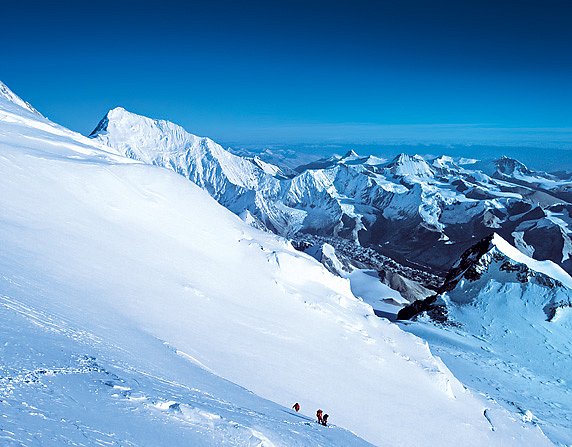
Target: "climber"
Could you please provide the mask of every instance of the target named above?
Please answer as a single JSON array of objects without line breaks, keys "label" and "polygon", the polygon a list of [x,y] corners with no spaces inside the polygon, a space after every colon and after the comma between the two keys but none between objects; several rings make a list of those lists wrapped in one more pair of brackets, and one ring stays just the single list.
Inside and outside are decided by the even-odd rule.
[{"label": "climber", "polygon": [[322,422],[321,422],[323,426],[327,426],[327,423],[329,415],[327,414],[325,414],[322,419]]}]

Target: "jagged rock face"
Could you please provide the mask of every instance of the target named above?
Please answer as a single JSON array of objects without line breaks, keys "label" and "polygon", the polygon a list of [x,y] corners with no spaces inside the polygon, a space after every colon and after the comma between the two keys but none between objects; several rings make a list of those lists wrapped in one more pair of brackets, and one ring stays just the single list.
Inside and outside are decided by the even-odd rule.
[{"label": "jagged rock face", "polygon": [[436,294],[424,300],[418,301],[399,312],[398,318],[410,319],[426,311],[431,317],[442,322],[447,320],[448,306],[467,305],[487,307],[490,296],[506,295],[510,299],[523,301],[542,309],[547,320],[552,320],[560,308],[572,306],[572,278],[554,264],[548,262],[540,263],[520,253],[497,235],[493,234],[485,238],[466,251],[448,273],[444,282]]},{"label": "jagged rock face", "polygon": [[495,165],[498,173],[510,176],[516,173],[523,174],[532,174],[532,172],[522,163],[517,160],[504,156],[503,156],[495,162]]},{"label": "jagged rock face", "polygon": [[497,172],[491,177],[446,155],[429,161],[417,155],[401,154],[389,161],[374,157],[361,157],[353,151],[298,167],[296,176],[287,175],[277,167],[257,159],[235,156],[211,140],[194,136],[175,124],[141,117],[121,109],[113,109],[91,135],[130,157],[174,170],[204,188],[219,202],[256,226],[290,238],[303,234],[342,238],[368,247],[405,265],[444,275],[464,251],[493,231],[527,250],[533,250],[536,258],[553,260],[572,272],[572,221],[568,199],[572,200],[571,184],[548,174],[533,172],[517,161],[504,157],[497,162]]},{"label": "jagged rock face", "polygon": [[462,255],[460,259],[451,269],[446,276],[445,281],[438,293],[442,293],[454,289],[460,280],[464,278],[470,281],[475,281],[481,278],[482,274],[486,271],[491,260],[491,258],[495,259],[498,254],[492,245],[493,234],[489,235],[470,248]]}]

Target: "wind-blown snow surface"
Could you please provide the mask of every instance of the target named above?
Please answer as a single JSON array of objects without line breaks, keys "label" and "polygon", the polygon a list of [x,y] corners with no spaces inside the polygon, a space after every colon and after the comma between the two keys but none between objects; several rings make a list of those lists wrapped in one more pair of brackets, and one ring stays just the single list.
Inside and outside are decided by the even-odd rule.
[{"label": "wind-blown snow surface", "polygon": [[[351,295],[348,282],[332,275],[307,255],[296,251],[285,241],[247,226],[198,187],[168,171],[133,162],[56,125],[13,102],[0,98],[0,305],[4,343],[0,346],[0,433],[3,445],[99,445],[198,445],[363,445],[363,441],[340,429],[319,427],[283,408],[300,401],[303,415],[311,416],[319,406],[331,415],[331,423],[346,427],[376,445],[550,445],[540,430],[467,391],[429,350],[423,341],[374,316],[371,307]],[[251,394],[221,377],[256,393]]]}]

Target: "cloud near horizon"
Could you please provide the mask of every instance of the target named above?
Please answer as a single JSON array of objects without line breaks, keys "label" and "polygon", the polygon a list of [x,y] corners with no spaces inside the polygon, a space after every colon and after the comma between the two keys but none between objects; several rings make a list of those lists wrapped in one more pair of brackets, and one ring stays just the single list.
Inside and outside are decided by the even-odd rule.
[{"label": "cloud near horizon", "polygon": [[435,144],[440,145],[481,145],[518,146],[572,149],[572,127],[539,128],[494,126],[490,124],[395,124],[387,125],[367,123],[305,123],[247,128],[237,128],[228,133],[220,133],[217,137],[222,140],[256,144],[265,143],[319,143],[323,145],[332,143],[349,144],[367,144],[414,145],[418,144],[431,145]]}]

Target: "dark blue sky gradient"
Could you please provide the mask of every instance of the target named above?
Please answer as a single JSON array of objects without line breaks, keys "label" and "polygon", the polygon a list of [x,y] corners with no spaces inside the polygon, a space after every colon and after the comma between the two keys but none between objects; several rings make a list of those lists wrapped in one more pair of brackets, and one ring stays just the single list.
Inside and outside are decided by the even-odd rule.
[{"label": "dark blue sky gradient", "polygon": [[249,142],[366,141],[384,142],[387,128],[401,130],[404,140],[439,142],[495,140],[521,143],[523,132],[542,144],[566,145],[572,129],[572,2],[555,0],[533,1],[332,1],[234,2],[213,0],[201,2],[153,1],[2,2],[0,34],[1,62],[0,79],[53,120],[83,133],[89,132],[109,108],[120,105],[140,114],[173,120],[193,132],[225,141]]}]

